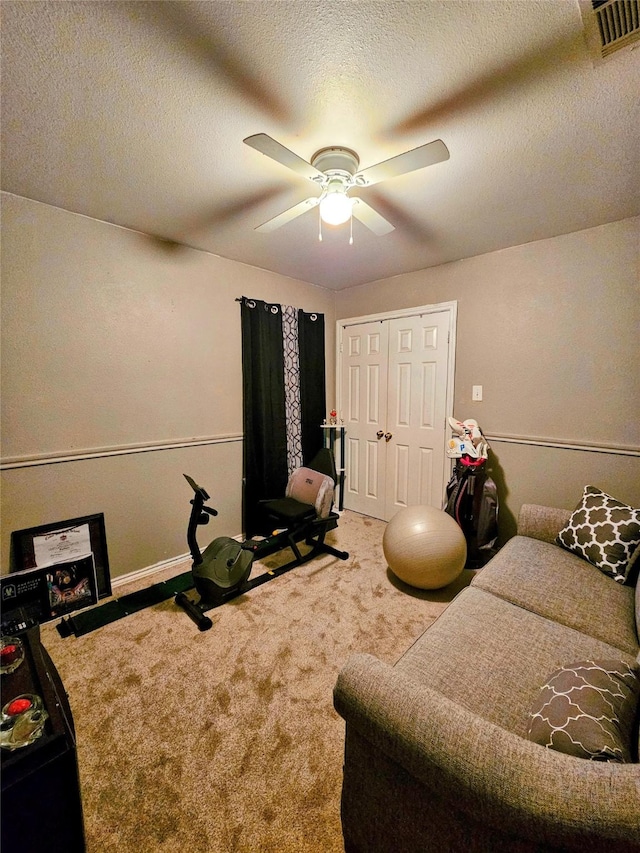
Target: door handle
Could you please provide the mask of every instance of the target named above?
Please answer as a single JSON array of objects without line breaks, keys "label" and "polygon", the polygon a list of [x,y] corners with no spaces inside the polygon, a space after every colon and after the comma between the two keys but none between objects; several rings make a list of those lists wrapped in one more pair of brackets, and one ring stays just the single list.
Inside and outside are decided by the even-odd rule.
[{"label": "door handle", "polygon": [[388,444],[389,441],[392,437],[392,433],[388,432],[384,434],[385,440]]},{"label": "door handle", "polygon": [[382,438],[384,434],[382,430],[379,430],[376,435],[377,435],[377,439],[379,440]]}]

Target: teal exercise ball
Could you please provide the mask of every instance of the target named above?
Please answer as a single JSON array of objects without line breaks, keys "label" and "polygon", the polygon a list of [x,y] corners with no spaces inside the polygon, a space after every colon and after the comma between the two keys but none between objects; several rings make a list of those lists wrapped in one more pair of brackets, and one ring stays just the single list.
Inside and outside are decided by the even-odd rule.
[{"label": "teal exercise ball", "polygon": [[389,567],[396,576],[409,585],[422,589],[438,589],[448,585],[460,575],[466,562],[467,548],[465,537],[460,527],[452,517],[443,511],[433,507],[420,505],[403,508],[389,521],[383,535],[383,551]]}]

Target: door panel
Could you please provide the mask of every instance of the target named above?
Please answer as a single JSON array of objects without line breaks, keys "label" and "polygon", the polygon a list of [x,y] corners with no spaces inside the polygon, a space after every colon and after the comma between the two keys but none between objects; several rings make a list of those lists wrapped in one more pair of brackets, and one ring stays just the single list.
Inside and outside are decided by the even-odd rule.
[{"label": "door panel", "polygon": [[342,401],[342,410],[345,421],[346,437],[345,484],[344,505],[350,509],[379,518],[384,517],[385,489],[385,465],[386,457],[384,439],[378,439],[377,433],[384,430],[386,422],[387,380],[388,324],[377,322],[348,327],[344,332],[343,347],[342,387],[347,396]]},{"label": "door panel", "polygon": [[397,410],[393,425],[410,427],[411,419],[411,404],[412,384],[411,366],[410,362],[402,362],[397,365],[396,374],[396,385],[397,391],[396,400]]},{"label": "door panel", "polygon": [[367,403],[367,424],[379,424],[384,421],[384,416],[381,410],[381,392],[380,388],[381,376],[381,364],[369,364],[367,367],[367,387],[365,396]]},{"label": "door panel", "polygon": [[435,310],[424,314],[346,326],[343,332],[341,380],[342,395],[341,406],[346,428],[346,445],[344,506],[350,509],[388,521],[402,507],[419,504],[442,507],[447,475],[445,463],[447,387],[449,376],[449,349],[448,334],[451,317],[449,310]]},{"label": "door panel", "polygon": [[387,497],[384,517],[389,520],[397,510],[408,505],[425,504],[442,507],[446,433],[446,396],[448,376],[448,343],[449,313],[444,311],[411,317],[389,320],[389,401],[387,431],[391,433],[387,464]]},{"label": "door panel", "polygon": [[409,470],[410,448],[406,445],[397,443],[389,449],[389,455],[393,456],[390,469],[394,476],[391,495],[392,503],[396,507],[408,505],[409,495]]},{"label": "door panel", "polygon": [[[360,492],[360,462],[359,458],[360,444],[358,440],[348,437],[345,444],[346,455],[345,472],[345,483],[349,496],[353,494],[358,495]],[[345,505],[349,501],[345,498]]]},{"label": "door panel", "polygon": [[419,485],[419,491],[418,504],[423,505],[429,505],[430,503],[433,490],[433,485],[434,471],[433,466],[434,454],[431,449],[422,447],[419,451],[419,471],[418,475]]},{"label": "door panel", "polygon": [[384,484],[381,481],[379,468],[382,455],[379,450],[379,444],[371,440],[365,440],[366,456],[365,479],[363,494],[368,499],[379,501],[381,488]]},{"label": "door panel", "polygon": [[349,374],[347,412],[347,420],[351,423],[358,423],[360,420],[360,365],[352,365],[349,369]]},{"label": "door panel", "polygon": [[421,383],[421,409],[420,426],[425,429],[432,429],[436,427],[436,419],[438,414],[436,410],[438,370],[436,362],[423,362],[421,366],[422,370]]}]

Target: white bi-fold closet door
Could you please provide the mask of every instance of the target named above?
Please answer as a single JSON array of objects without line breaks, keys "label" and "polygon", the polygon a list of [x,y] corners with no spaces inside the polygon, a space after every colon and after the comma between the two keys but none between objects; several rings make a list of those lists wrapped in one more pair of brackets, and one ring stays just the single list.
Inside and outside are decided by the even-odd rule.
[{"label": "white bi-fold closet door", "polygon": [[346,436],[344,507],[387,521],[404,506],[423,504],[441,507],[451,466],[445,452],[448,433],[447,417],[452,414],[456,303],[414,309],[398,316],[382,315],[338,321],[339,408]]}]

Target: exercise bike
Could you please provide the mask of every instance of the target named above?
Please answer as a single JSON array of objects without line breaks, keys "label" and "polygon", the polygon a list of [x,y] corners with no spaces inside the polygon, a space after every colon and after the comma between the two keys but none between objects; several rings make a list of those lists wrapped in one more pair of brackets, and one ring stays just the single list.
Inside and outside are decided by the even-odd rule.
[{"label": "exercise bike", "polygon": [[[307,467],[298,468],[290,475],[284,499],[260,501],[266,519],[278,528],[272,535],[259,539],[248,539],[241,542],[228,537],[217,537],[201,553],[197,540],[197,526],[208,524],[210,517],[218,515],[217,511],[204,504],[210,499],[208,493],[189,476],[184,475],[194,494],[187,532],[187,539],[192,559],[192,573],[197,599],[187,592],[179,592],[175,598],[176,603],[187,612],[202,632],[213,625],[206,612],[322,554],[330,554],[341,560],[348,560],[349,554],[326,544],[325,535],[337,526],[339,515],[332,511],[336,478],[335,463],[330,449],[323,447]],[[252,562],[276,553],[290,547],[295,557],[290,561],[250,580]],[[305,554],[298,546],[303,540],[309,549]]]}]

